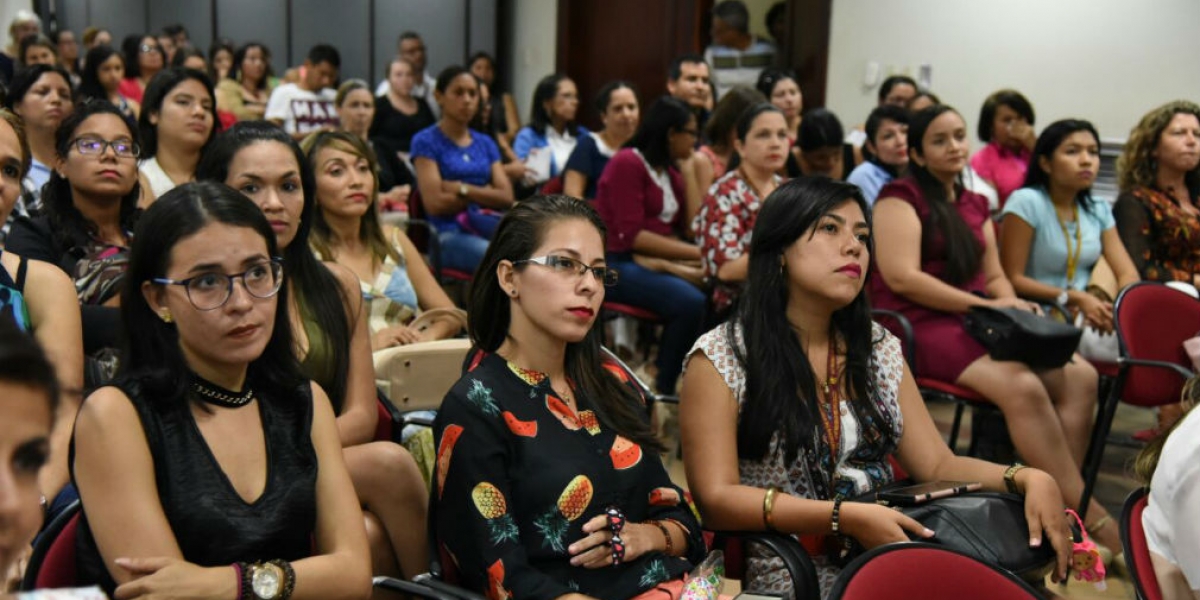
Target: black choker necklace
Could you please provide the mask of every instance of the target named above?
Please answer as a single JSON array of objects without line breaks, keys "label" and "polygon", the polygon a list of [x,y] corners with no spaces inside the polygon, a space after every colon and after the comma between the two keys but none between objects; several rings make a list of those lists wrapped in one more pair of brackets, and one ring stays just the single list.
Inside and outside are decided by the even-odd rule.
[{"label": "black choker necklace", "polygon": [[248,386],[241,392],[234,392],[213,383],[193,373],[190,388],[203,402],[227,408],[238,408],[246,405],[254,398],[254,391]]}]

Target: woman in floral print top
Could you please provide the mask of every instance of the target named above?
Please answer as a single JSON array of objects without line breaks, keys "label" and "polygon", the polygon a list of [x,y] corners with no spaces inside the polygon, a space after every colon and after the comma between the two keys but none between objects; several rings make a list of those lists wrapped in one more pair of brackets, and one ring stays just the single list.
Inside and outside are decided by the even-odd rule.
[{"label": "woman in floral print top", "polygon": [[[590,205],[562,196],[537,197],[519,204],[504,217],[481,265],[471,301],[471,334],[477,349],[469,357],[464,375],[445,398],[435,424],[437,452],[433,516],[440,545],[450,555],[467,587],[483,591],[490,599],[630,598],[680,579],[705,554],[699,524],[658,458],[659,445],[649,428],[644,399],[628,371],[602,358],[598,332],[591,329],[613,273],[604,263],[604,226]],[[620,557],[605,511],[616,506],[626,519],[619,535],[625,551]]]}]

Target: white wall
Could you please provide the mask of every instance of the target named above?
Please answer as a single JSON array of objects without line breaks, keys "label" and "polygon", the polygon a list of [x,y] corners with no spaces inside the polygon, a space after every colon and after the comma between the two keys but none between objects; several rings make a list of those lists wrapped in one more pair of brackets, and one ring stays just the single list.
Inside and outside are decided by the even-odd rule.
[{"label": "white wall", "polygon": [[538,81],[543,77],[554,72],[556,67],[557,21],[557,0],[515,0],[513,8],[513,31],[510,40],[510,55],[515,63],[511,68],[513,79],[512,93],[517,104],[521,123],[528,121],[529,104]]},{"label": "white wall", "polygon": [[1143,114],[1164,102],[1182,98],[1200,102],[1200,53],[1196,45],[1200,3],[1193,0],[1023,0],[833,0],[827,104],[849,126],[862,122],[876,103],[877,86],[864,86],[864,74],[869,60],[880,63],[879,82],[891,72],[911,74],[916,79],[921,64],[932,65],[931,90],[962,113],[973,132],[982,101],[994,90],[1010,86],[1019,90],[1034,103],[1038,129],[1060,118],[1077,117],[1092,120],[1104,139],[1124,139]]}]

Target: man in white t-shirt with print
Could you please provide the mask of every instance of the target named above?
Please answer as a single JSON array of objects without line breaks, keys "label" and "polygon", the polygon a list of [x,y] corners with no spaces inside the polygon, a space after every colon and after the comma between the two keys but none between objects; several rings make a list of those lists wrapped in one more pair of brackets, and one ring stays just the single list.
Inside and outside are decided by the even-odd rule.
[{"label": "man in white t-shirt with print", "polygon": [[278,86],[269,98],[264,117],[268,120],[282,126],[287,133],[298,141],[314,131],[323,130],[337,130],[339,120],[335,105],[336,91],[331,87],[338,77],[340,66],[340,56],[336,48],[327,44],[318,44],[310,50],[303,66],[303,74],[298,83],[289,83]]}]

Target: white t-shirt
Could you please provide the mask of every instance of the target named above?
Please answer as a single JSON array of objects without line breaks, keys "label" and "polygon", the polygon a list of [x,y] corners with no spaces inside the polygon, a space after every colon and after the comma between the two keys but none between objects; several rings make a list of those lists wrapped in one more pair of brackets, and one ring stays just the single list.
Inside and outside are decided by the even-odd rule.
[{"label": "white t-shirt", "polygon": [[337,92],[329,88],[314,92],[303,89],[293,82],[278,86],[270,96],[265,112],[264,118],[268,120],[282,120],[284,129],[290,134],[305,133],[319,129],[327,124],[337,127],[339,123],[338,116],[334,102]]},{"label": "white t-shirt", "polygon": [[1200,590],[1200,463],[1196,459],[1200,450],[1200,410],[1191,410],[1169,436],[1162,450],[1158,464],[1151,481],[1148,505],[1141,517],[1149,550],[1179,567],[1191,590]]}]

